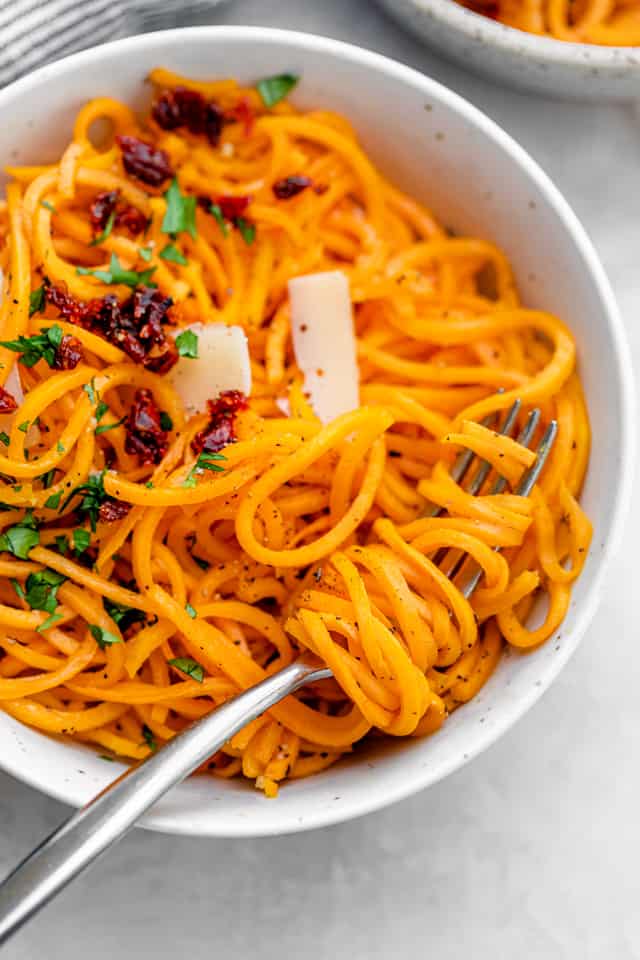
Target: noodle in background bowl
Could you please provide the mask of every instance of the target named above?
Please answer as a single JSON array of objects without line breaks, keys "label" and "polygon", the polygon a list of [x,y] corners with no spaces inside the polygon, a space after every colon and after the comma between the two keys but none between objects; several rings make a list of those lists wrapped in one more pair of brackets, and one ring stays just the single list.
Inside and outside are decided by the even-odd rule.
[{"label": "noodle in background bowl", "polygon": [[552,97],[599,101],[620,100],[636,100],[640,98],[640,47],[611,47],[562,41],[517,30],[471,11],[452,0],[378,0],[379,4],[403,26],[423,39],[437,53],[509,87],[545,94]]},{"label": "noodle in background bowl", "polygon": [[[149,828],[192,835],[251,836],[289,833],[347,820],[412,794],[456,770],[506,731],[548,687],[579,643],[597,607],[607,563],[618,540],[630,494],[633,455],[632,382],[628,348],[611,290],[587,235],[561,196],[528,155],[482,113],[429,78],[383,57],[335,41],[292,32],[242,27],[201,27],[130,38],[84,52],[44,68],[0,93],[1,165],[50,161],[67,141],[76,112],[87,98],[107,94],[143,107],[151,92],[141,79],[157,64],[193,77],[234,76],[246,82],[287,70],[302,75],[293,100],[304,108],[329,107],[346,115],[356,126],[366,150],[396,184],[427,203],[446,225],[498,242],[512,262],[525,304],[557,313],[568,322],[577,338],[580,369],[592,423],[593,447],[582,503],[594,523],[593,545],[559,634],[531,654],[506,656],[478,696],[450,717],[442,730],[428,739],[385,739],[366,745],[327,771],[310,778],[287,783],[276,800],[268,800],[244,781],[194,777],[167,796],[143,822]],[[46,793],[76,806],[84,803],[124,769],[120,763],[105,763],[94,750],[43,736],[0,712],[0,763],[5,770]]]}]

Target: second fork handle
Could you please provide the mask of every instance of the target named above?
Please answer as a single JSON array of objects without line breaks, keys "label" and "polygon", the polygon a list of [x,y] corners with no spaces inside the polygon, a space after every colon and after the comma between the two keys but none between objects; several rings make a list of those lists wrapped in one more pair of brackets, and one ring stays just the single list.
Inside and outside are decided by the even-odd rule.
[{"label": "second fork handle", "polygon": [[131,768],[72,816],[32,852],[0,885],[0,945],[4,942],[75,877],[125,834],[160,797],[194,771],[247,724],[275,704],[307,683],[331,676],[330,670],[296,661],[218,708],[189,727],[143,763]]}]

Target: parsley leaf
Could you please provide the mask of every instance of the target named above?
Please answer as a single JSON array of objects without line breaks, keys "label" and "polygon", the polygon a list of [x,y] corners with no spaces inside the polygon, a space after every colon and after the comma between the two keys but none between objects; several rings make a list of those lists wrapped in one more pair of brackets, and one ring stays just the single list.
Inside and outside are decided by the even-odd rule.
[{"label": "parsley leaf", "polygon": [[62,454],[66,452],[64,445],[62,444],[60,440],[58,440],[57,443],[56,447],[57,453]]},{"label": "parsley leaf", "polygon": [[165,411],[161,411],[160,416],[160,426],[163,431],[171,431],[173,428],[173,422],[169,414]]},{"label": "parsley leaf", "polygon": [[36,523],[31,512],[27,511],[25,517],[17,524],[9,528],[0,535],[0,550],[8,552],[21,559],[26,560],[31,549],[39,544],[40,538]]},{"label": "parsley leaf", "polygon": [[29,429],[30,423],[31,422],[27,420],[18,425],[18,430],[26,434]]},{"label": "parsley leaf", "polygon": [[150,279],[157,268],[153,267],[148,270],[140,272],[125,269],[121,264],[116,254],[112,252],[108,271],[103,270],[80,267],[75,268],[78,275],[92,275],[106,284],[122,284],[134,288],[138,285],[150,285]]},{"label": "parsley leaf", "polygon": [[119,420],[115,422],[108,424],[101,425],[96,427],[94,431],[95,435],[100,435],[111,430],[116,428],[120,426],[124,423],[127,418],[126,414]]},{"label": "parsley leaf", "polygon": [[171,235],[175,235],[181,232],[188,232],[195,240],[196,234],[195,216],[196,212],[196,197],[182,194],[176,177],[174,178],[164,196],[167,205],[161,228],[162,232]]},{"label": "parsley leaf", "polygon": [[55,538],[55,542],[57,550],[62,554],[66,554],[69,548],[69,545],[67,537],[63,535],[57,535]]},{"label": "parsley leaf", "polygon": [[46,200],[42,200],[41,202],[41,206],[46,209],[53,213],[56,213],[57,211],[55,207],[50,201]]},{"label": "parsley leaf", "polygon": [[62,493],[63,492],[59,491],[57,493],[50,495],[47,499],[44,504],[45,508],[57,510],[60,504]]},{"label": "parsley leaf", "polygon": [[211,204],[208,211],[213,215],[221,230],[221,231],[225,237],[229,235],[229,227],[224,218],[221,207],[217,204]]},{"label": "parsley leaf", "polygon": [[145,248],[139,248],[138,252],[141,258],[146,262],[150,262],[153,254],[153,251],[151,247],[147,247]]},{"label": "parsley leaf", "polygon": [[92,531],[96,532],[100,506],[109,498],[104,489],[103,478],[106,471],[104,470],[99,474],[95,474],[89,477],[86,483],[74,488],[62,504],[61,511],[63,512],[75,497],[83,497],[75,509],[82,514],[86,514],[90,521]]},{"label": "parsley leaf", "polygon": [[102,233],[97,236],[90,242],[89,246],[97,246],[103,243],[110,235],[115,224],[116,214],[114,209],[109,216],[104,229]]},{"label": "parsley leaf", "polygon": [[121,638],[98,625],[90,624],[89,626],[89,630],[101,649],[105,649],[108,646],[123,642]]},{"label": "parsley leaf", "polygon": [[198,336],[192,330],[186,329],[176,336],[175,341],[180,356],[194,359],[198,359]]},{"label": "parsley leaf", "polygon": [[45,289],[44,284],[30,293],[30,300],[29,315],[30,317],[37,313],[42,311],[45,305]]},{"label": "parsley leaf", "polygon": [[254,223],[251,223],[242,217],[236,217],[235,222],[236,226],[241,234],[246,244],[250,245],[254,242],[256,233],[256,227]]},{"label": "parsley leaf", "polygon": [[36,626],[36,631],[41,633],[48,629],[60,620],[62,619],[62,615],[53,613],[44,621],[37,627]]},{"label": "parsley leaf", "polygon": [[10,439],[7,433],[1,430],[0,435],[0,442],[6,446],[9,446],[10,440]]},{"label": "parsley leaf", "polygon": [[83,528],[75,528],[73,531],[73,542],[74,550],[79,554],[84,552],[90,546],[91,537],[89,532]]},{"label": "parsley leaf", "polygon": [[197,612],[193,606],[189,603],[186,603],[185,608],[186,611],[194,620],[197,616]]},{"label": "parsley leaf", "polygon": [[108,405],[101,399],[96,408],[95,413],[95,418],[98,423],[100,420],[109,409]]},{"label": "parsley leaf", "polygon": [[137,622],[145,622],[145,613],[135,608],[113,602],[103,597],[103,604],[106,612],[118,626],[123,633],[128,627]]},{"label": "parsley leaf", "polygon": [[16,340],[8,341],[0,341],[0,345],[14,352],[21,354],[20,363],[29,368],[33,367],[40,359],[45,359],[48,365],[53,368],[56,358],[56,353],[63,337],[63,331],[59,325],[53,324],[49,329],[41,329],[40,333],[29,337],[20,336]]},{"label": "parsley leaf", "polygon": [[55,478],[56,468],[53,468],[44,474],[39,477],[42,483],[44,489],[48,489],[52,484]]},{"label": "parsley leaf", "polygon": [[188,260],[174,244],[168,243],[158,255],[161,259],[181,265],[188,265]]},{"label": "parsley leaf", "polygon": [[19,582],[14,578],[10,578],[10,581],[18,597],[23,600],[25,599],[25,593],[23,588]]},{"label": "parsley leaf", "polygon": [[288,95],[291,90],[296,86],[299,80],[298,76],[291,74],[285,73],[261,79],[257,84],[257,89],[265,106],[270,108],[279,102]]},{"label": "parsley leaf", "polygon": [[83,390],[87,395],[91,403],[95,405],[96,399],[95,382],[95,378],[92,378],[90,382],[83,385]]},{"label": "parsley leaf", "polygon": [[199,683],[202,683],[204,679],[204,669],[201,664],[189,657],[180,657],[169,660],[168,663],[176,668]]},{"label": "parsley leaf", "polygon": [[204,451],[198,455],[196,462],[183,482],[181,487],[188,488],[192,488],[196,486],[196,476],[200,474],[205,470],[217,472],[222,472],[225,468],[218,465],[215,461],[224,461],[227,459],[221,454]]},{"label": "parsley leaf", "polygon": [[142,728],[142,732],[144,741],[151,751],[151,752],[155,752],[157,749],[157,744],[155,738],[151,729],[145,724],[144,724]]},{"label": "parsley leaf", "polygon": [[46,569],[39,572],[31,574],[27,577],[25,585],[25,598],[31,609],[40,610],[50,613],[54,613],[57,606],[57,592],[60,586],[67,578],[54,570]]}]

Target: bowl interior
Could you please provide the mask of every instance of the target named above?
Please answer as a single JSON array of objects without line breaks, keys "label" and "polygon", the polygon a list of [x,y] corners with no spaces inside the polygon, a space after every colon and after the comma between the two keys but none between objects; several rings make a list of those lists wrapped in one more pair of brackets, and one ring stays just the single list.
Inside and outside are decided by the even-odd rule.
[{"label": "bowl interior", "polygon": [[[443,221],[457,230],[491,238],[505,249],[514,266],[525,302],[557,313],[567,321],[576,335],[593,428],[593,449],[583,503],[596,525],[593,548],[559,636],[528,656],[507,656],[480,696],[452,716],[439,734],[427,740],[381,741],[317,777],[288,784],[273,803],[244,783],[192,778],[163,800],[146,820],[148,826],[173,832],[233,836],[291,832],[342,820],[372,810],[436,781],[475,755],[516,720],[550,683],[577,643],[596,607],[606,558],[619,531],[622,506],[628,495],[630,466],[630,376],[620,324],[608,286],[585,233],[550,183],[520,148],[479,112],[428,78],[381,57],[335,42],[287,32],[228,27],[173,31],[117,42],[48,67],[0,93],[0,164],[51,161],[69,139],[74,115],[88,97],[107,94],[137,104],[149,98],[143,79],[151,67],[159,64],[194,77],[235,75],[248,82],[285,70],[302,76],[294,101],[303,106],[333,108],[350,117],[369,152],[391,180],[429,204]],[[0,762],[4,768],[42,790],[76,805],[87,800],[118,774],[120,765],[103,761],[93,751],[44,737],[0,713]]]}]

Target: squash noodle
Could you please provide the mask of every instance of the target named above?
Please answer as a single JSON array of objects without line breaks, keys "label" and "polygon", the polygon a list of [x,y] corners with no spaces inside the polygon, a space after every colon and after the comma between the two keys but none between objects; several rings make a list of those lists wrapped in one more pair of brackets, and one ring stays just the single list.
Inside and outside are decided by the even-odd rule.
[{"label": "squash noodle", "polygon": [[640,46],[640,0],[456,0],[468,9],[496,20],[508,26],[531,33],[569,42],[613,46]]},{"label": "squash noodle", "polygon": [[[198,83],[158,69],[150,77],[157,92],[186,88],[214,100],[227,117],[216,145],[183,127],[166,130],[107,97],[88,102],[77,116],[71,142],[56,162],[14,168],[0,212],[0,264],[5,278],[0,323],[3,344],[57,327],[78,341],[82,360],[70,369],[55,369],[43,358],[28,367],[19,352],[0,346],[0,380],[9,392],[18,370],[23,391],[18,410],[1,420],[0,708],[38,730],[95,746],[107,757],[141,760],[196,719],[304,653],[329,665],[335,678],[302,690],[250,724],[204,766],[217,777],[245,776],[272,797],[281,781],[322,771],[374,731],[396,736],[432,734],[489,679],[506,645],[524,652],[546,641],[560,625],[589,546],[591,527],[578,502],[589,455],[589,427],[571,333],[559,318],[521,306],[509,263],[491,241],[450,235],[424,206],[388,183],[366,155],[345,118],[323,110],[300,113],[284,99],[265,107],[257,91],[228,80]],[[54,287],[83,303],[109,294],[122,304],[133,292],[126,273],[152,269],[159,293],[172,299],[171,322],[240,324],[248,335],[254,382],[248,407],[235,416],[236,439],[222,450],[221,471],[199,471],[191,441],[207,424],[206,413],[189,418],[167,377],[132,361],[118,343],[60,313],[42,286]],[[291,343],[287,281],[298,275],[339,269],[348,277],[354,307],[362,405],[323,426],[305,396]],[[558,439],[533,496],[467,494],[448,472],[461,447],[477,450],[514,486],[533,455],[479,421],[500,415],[517,396],[524,402],[519,426],[534,405],[559,423]],[[166,153],[183,196],[199,197],[193,229],[163,234],[168,185],[148,186],[126,171],[116,137],[138,137]],[[166,419],[167,448],[158,463],[142,464],[128,445],[127,416],[139,390],[149,390]],[[149,226],[137,239],[116,220],[97,238],[89,213],[97,195],[111,191],[142,214]],[[483,570],[483,581],[469,602],[435,563],[444,550],[450,558],[467,553]],[[221,197],[251,198],[240,220],[224,222],[210,212]],[[126,505],[116,518],[90,515],[91,488],[101,501]],[[273,188],[281,179],[304,175],[310,181],[294,195],[279,199]],[[596,32],[595,3],[585,3],[583,16]],[[98,123],[112,131],[99,146],[91,139]],[[125,276],[108,274],[114,254]],[[159,255],[169,242],[178,256]]]}]

